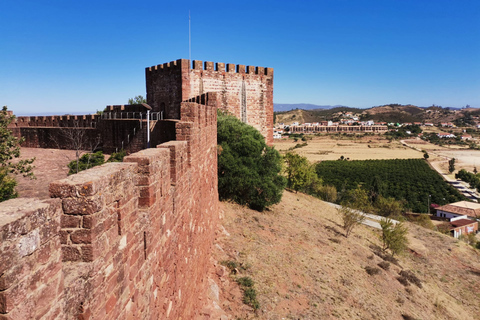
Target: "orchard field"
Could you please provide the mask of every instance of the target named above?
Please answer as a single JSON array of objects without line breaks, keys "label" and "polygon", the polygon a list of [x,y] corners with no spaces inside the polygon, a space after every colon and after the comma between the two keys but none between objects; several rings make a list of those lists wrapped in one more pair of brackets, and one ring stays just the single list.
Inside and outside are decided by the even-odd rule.
[{"label": "orchard field", "polygon": [[398,200],[405,200],[405,207],[415,213],[426,213],[428,209],[428,203],[433,203],[441,205],[467,199],[458,192],[458,191],[443,180],[439,174],[435,171],[423,159],[396,159],[392,160],[383,160],[325,161],[316,164],[317,175],[327,184],[334,185],[340,193],[355,188],[360,185],[368,191],[378,193],[385,197],[392,197]]}]

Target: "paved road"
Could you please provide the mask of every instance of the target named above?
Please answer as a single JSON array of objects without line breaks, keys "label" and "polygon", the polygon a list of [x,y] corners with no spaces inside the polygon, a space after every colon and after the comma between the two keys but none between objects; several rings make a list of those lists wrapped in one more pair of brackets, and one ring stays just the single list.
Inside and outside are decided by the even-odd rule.
[{"label": "paved road", "polygon": [[[381,229],[380,223],[376,221],[380,221],[384,217],[367,213],[356,210],[355,211],[360,213],[364,215],[366,218],[362,223],[365,225],[378,229]],[[325,202],[329,205],[337,209],[343,207],[340,205],[328,202]],[[391,219],[391,221],[395,224],[399,223],[399,221]]]}]

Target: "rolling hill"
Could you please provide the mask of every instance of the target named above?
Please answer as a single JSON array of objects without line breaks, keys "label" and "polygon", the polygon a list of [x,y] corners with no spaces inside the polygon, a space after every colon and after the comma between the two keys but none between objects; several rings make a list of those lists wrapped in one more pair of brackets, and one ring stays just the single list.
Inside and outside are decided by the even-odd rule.
[{"label": "rolling hill", "polygon": [[324,120],[331,120],[335,121],[342,117],[342,113],[351,112],[355,114],[362,120],[373,120],[377,122],[428,122],[436,123],[445,122],[452,122],[458,119],[465,119],[474,116],[480,116],[480,109],[470,108],[466,108],[458,110],[453,110],[436,106],[432,106],[427,108],[423,108],[412,105],[389,104],[389,105],[376,106],[368,109],[360,109],[345,107],[337,107],[326,109],[313,109],[307,110],[299,109],[283,112],[275,112],[276,118],[276,123],[281,123],[290,124],[294,122],[318,122]]}]

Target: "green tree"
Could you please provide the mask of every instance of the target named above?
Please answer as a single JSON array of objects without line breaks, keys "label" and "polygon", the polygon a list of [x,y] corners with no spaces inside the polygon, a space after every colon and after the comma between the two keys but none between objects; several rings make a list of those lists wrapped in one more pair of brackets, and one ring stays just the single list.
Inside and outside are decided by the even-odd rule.
[{"label": "green tree", "polygon": [[129,105],[134,104],[139,104],[146,103],[146,99],[141,95],[137,95],[139,96],[135,96],[134,98],[130,98],[128,99],[128,103]]},{"label": "green tree", "polygon": [[423,156],[426,161],[429,157],[429,154],[426,152],[424,152]]},{"label": "green tree", "polygon": [[454,170],[455,172],[455,158],[452,158],[452,159],[448,161],[448,169],[451,174]]},{"label": "green tree", "polygon": [[341,207],[337,209],[337,211],[340,216],[341,216],[344,230],[345,230],[345,237],[348,237],[355,227],[359,225],[364,222],[366,218],[360,211],[344,206]]},{"label": "green tree", "polygon": [[387,185],[378,175],[375,175],[371,183],[370,194],[370,198],[372,202],[376,201],[378,197],[386,193]]},{"label": "green tree", "polygon": [[286,183],[285,178],[281,175],[282,163],[281,157],[275,149],[266,145],[264,138],[256,129],[242,122],[233,116],[219,112],[217,122],[218,160],[218,186],[219,196],[221,200],[229,199],[243,205],[247,205],[253,209],[261,211],[267,207],[280,201]]},{"label": "green tree", "polygon": [[336,190],[335,186],[327,185],[323,185],[319,187],[317,191],[317,195],[320,199],[328,202],[332,202],[334,203],[337,199],[337,188]]},{"label": "green tree", "polygon": [[316,193],[316,192],[321,184],[321,182],[315,172],[315,168],[308,162],[307,158],[294,153],[288,152],[290,153],[285,154],[284,158],[286,166],[285,171],[287,178],[287,187],[292,189],[296,191],[302,191],[308,193]]},{"label": "green tree", "polygon": [[401,216],[401,214],[404,208],[403,207],[402,201],[397,200],[393,197],[389,197],[385,198],[381,196],[379,196],[375,202],[374,205],[376,213],[384,217],[396,218]]},{"label": "green tree", "polygon": [[9,112],[5,105],[0,112],[0,201],[4,201],[18,196],[15,190],[16,183],[15,179],[10,174],[21,174],[24,176],[28,176],[33,179],[35,178],[32,171],[34,167],[31,165],[36,158],[29,159],[17,160],[20,156],[20,145],[24,140],[14,137],[8,126],[15,118],[15,116]]},{"label": "green tree", "polygon": [[366,190],[359,185],[355,189],[347,191],[346,194],[342,200],[342,205],[359,210],[366,212],[371,211],[372,207],[370,199]]},{"label": "green tree", "polygon": [[400,254],[407,248],[408,242],[407,236],[408,230],[402,223],[393,223],[392,219],[386,218],[382,218],[380,224],[382,231],[381,239],[383,244],[383,251],[390,250],[392,257],[396,254]]}]

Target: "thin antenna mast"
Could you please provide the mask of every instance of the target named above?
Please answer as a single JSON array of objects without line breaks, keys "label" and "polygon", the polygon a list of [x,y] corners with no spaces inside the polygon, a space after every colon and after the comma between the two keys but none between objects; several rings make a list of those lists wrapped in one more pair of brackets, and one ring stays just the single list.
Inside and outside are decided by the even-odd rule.
[{"label": "thin antenna mast", "polygon": [[189,59],[191,65],[191,24],[190,9],[189,11]]}]

